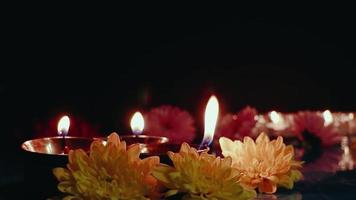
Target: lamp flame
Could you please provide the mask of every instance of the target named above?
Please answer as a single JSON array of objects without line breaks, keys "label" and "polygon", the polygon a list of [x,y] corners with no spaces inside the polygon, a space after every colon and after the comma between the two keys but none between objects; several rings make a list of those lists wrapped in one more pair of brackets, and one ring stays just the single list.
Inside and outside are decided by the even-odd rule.
[{"label": "lamp flame", "polygon": [[144,119],[141,113],[139,112],[135,112],[131,120],[131,124],[130,122],[132,132],[137,135],[142,133],[144,128]]},{"label": "lamp flame", "polygon": [[219,112],[219,104],[217,99],[215,95],[211,96],[208,102],[205,110],[205,114],[204,119],[205,117],[204,126],[204,136],[202,141],[201,146],[210,145],[213,139],[217,121],[218,116]]},{"label": "lamp flame", "polygon": [[69,133],[68,132],[70,125],[70,121],[69,117],[65,115],[66,116],[64,116],[59,120],[57,128],[58,134],[58,135],[65,136]]},{"label": "lamp flame", "polygon": [[349,113],[349,115],[348,116],[350,121],[354,119],[354,114],[353,113]]},{"label": "lamp flame", "polygon": [[331,110],[326,110],[322,113],[324,120],[324,126],[326,126],[330,125],[333,121],[333,117],[330,111]]},{"label": "lamp flame", "polygon": [[281,121],[283,120],[281,116],[278,112],[274,111],[273,111],[271,112],[270,112],[269,116],[272,122],[276,124],[281,123],[279,122],[283,122]]}]

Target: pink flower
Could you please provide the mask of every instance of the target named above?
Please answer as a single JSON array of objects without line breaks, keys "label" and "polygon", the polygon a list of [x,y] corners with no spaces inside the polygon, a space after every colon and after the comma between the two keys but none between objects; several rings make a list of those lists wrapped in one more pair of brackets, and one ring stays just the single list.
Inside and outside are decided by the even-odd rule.
[{"label": "pink flower", "polygon": [[176,107],[168,105],[164,105],[159,107],[151,109],[145,116],[145,120],[146,128],[145,134],[149,135],[162,136],[168,137],[173,143],[192,142],[195,137],[195,133],[194,120],[188,112]]},{"label": "pink flower", "polygon": [[335,172],[339,169],[339,165],[338,164],[342,156],[342,152],[341,149],[337,148],[325,148],[319,157],[315,160],[309,163],[305,163],[305,164],[302,169],[303,172],[313,172],[317,171],[328,172]]},{"label": "pink flower", "polygon": [[324,124],[324,119],[320,112],[303,111],[305,112],[300,112],[296,113],[293,117],[293,123],[291,129],[292,132],[302,141],[308,140],[308,138],[311,138],[320,140],[320,144],[325,147],[326,146],[331,146],[335,144],[339,144],[341,139],[340,135],[337,131],[333,124],[326,126]]},{"label": "pink flower", "polygon": [[325,148],[321,153],[321,155],[318,155],[318,158],[310,162],[306,162],[301,170],[304,175],[306,181],[315,182],[317,182],[321,180],[332,173],[338,172],[339,168],[339,162],[342,156],[342,152],[341,149],[337,148]]},{"label": "pink flower", "polygon": [[219,138],[223,136],[232,139],[241,139],[246,136],[251,136],[249,137],[255,138],[258,136],[253,133],[253,128],[254,128],[256,124],[256,120],[255,118],[257,114],[257,110],[253,108],[248,106],[236,114],[228,114],[223,117],[221,121],[218,129],[215,135],[216,138]]},{"label": "pink flower", "polygon": [[[68,136],[85,137],[100,137],[99,131],[97,126],[94,126],[90,124],[81,118],[69,116],[70,118],[70,127],[68,132]],[[34,130],[35,128],[35,133],[34,137],[36,138],[43,137],[51,137],[58,136],[57,130],[57,126],[61,116],[57,117],[45,122],[41,122],[36,124]]]}]

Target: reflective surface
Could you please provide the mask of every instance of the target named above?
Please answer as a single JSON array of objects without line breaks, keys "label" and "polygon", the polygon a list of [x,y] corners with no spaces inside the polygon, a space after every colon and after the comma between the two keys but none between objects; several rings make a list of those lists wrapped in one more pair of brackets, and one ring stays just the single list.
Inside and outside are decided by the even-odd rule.
[{"label": "reflective surface", "polygon": [[67,150],[79,149],[80,148],[86,151],[89,151],[90,145],[95,139],[91,138],[77,137],[73,137],[67,136],[69,137],[65,137],[65,141],[64,142],[62,137],[52,137],[42,138],[30,140],[27,141],[22,144],[22,149],[28,152],[35,153],[43,154],[56,155],[67,155],[67,153],[63,147],[64,146],[65,146]]},{"label": "reflective surface", "polygon": [[169,142],[169,139],[166,137],[155,136],[141,135],[123,135],[119,137],[121,138],[120,139],[125,141],[128,144],[140,143],[141,144],[160,144]]},{"label": "reflective surface", "polygon": [[[54,137],[40,138],[26,141],[21,145],[22,149],[28,152],[43,154],[56,155],[67,155],[68,150],[79,149],[79,148],[89,152],[90,147],[91,143],[95,140],[103,140],[104,143],[107,138],[93,138],[77,137],[73,137],[67,136],[69,137],[65,137],[65,142],[62,137]],[[159,151],[156,146],[168,142],[168,138],[164,137],[155,136],[139,135],[124,135],[119,138],[124,141],[129,145],[137,143],[141,144],[142,153],[148,153],[148,149],[157,152]],[[168,147],[164,146],[163,150]]]},{"label": "reflective surface", "polygon": [[[142,145],[141,148],[141,153],[152,155],[166,155],[168,151],[177,152],[179,152],[181,145],[182,144],[166,143],[161,143],[163,144],[153,145]],[[203,147],[199,149],[200,145],[196,144],[190,144],[190,146],[195,148],[198,149],[198,152],[201,152],[205,150],[210,150],[209,146],[203,146]]]}]

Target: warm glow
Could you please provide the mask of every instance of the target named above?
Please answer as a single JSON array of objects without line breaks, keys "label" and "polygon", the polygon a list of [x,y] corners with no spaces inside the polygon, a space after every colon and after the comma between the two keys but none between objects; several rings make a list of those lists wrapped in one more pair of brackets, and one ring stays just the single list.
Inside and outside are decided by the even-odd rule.
[{"label": "warm glow", "polygon": [[68,116],[64,116],[59,120],[57,128],[58,134],[59,135],[64,136],[68,134],[68,132],[70,125],[70,121]]},{"label": "warm glow", "polygon": [[349,120],[353,120],[354,118],[354,114],[353,113],[349,113],[348,118],[349,116]]},{"label": "warm glow", "polygon": [[130,123],[132,131],[135,134],[141,134],[143,132],[144,126],[144,119],[141,113],[140,112],[136,112],[133,116],[131,120],[131,123]]},{"label": "warm glow", "polygon": [[333,121],[333,117],[330,111],[328,110],[327,110],[322,113],[324,120],[324,126],[326,126],[330,125]]},{"label": "warm glow", "polygon": [[46,149],[47,153],[52,153],[53,151],[52,145],[53,144],[50,143],[46,144]]},{"label": "warm glow", "polygon": [[272,122],[276,124],[282,122],[283,118],[282,120],[281,114],[275,111],[273,111],[269,113],[269,116]]},{"label": "warm glow", "polygon": [[288,124],[284,117],[281,113],[275,111],[271,111],[268,115],[271,122],[265,125],[269,128],[275,129],[273,130],[278,131],[285,130],[288,126]]},{"label": "warm glow", "polygon": [[205,112],[204,131],[204,137],[202,143],[202,145],[208,145],[212,142],[214,135],[216,125],[219,112],[219,104],[217,99],[215,95],[211,96],[207,104]]}]

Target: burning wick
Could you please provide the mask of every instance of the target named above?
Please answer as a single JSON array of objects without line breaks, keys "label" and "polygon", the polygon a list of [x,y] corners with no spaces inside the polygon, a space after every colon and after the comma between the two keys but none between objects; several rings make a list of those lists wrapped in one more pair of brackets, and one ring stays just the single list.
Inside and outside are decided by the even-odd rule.
[{"label": "burning wick", "polygon": [[70,125],[70,121],[68,116],[64,116],[59,120],[57,128],[58,134],[60,136],[62,136],[62,149],[65,154],[66,148],[66,144],[65,137],[68,133],[68,132]]},{"label": "burning wick", "polygon": [[215,95],[211,96],[208,102],[205,110],[204,131],[204,136],[202,141],[199,147],[199,149],[210,145],[213,140],[214,134],[218,116],[219,110],[219,104],[217,99]]},{"label": "burning wick", "polygon": [[135,136],[139,135],[143,132],[144,126],[144,119],[141,113],[139,112],[135,112],[132,118],[130,123],[131,127],[131,129],[133,133]]}]

